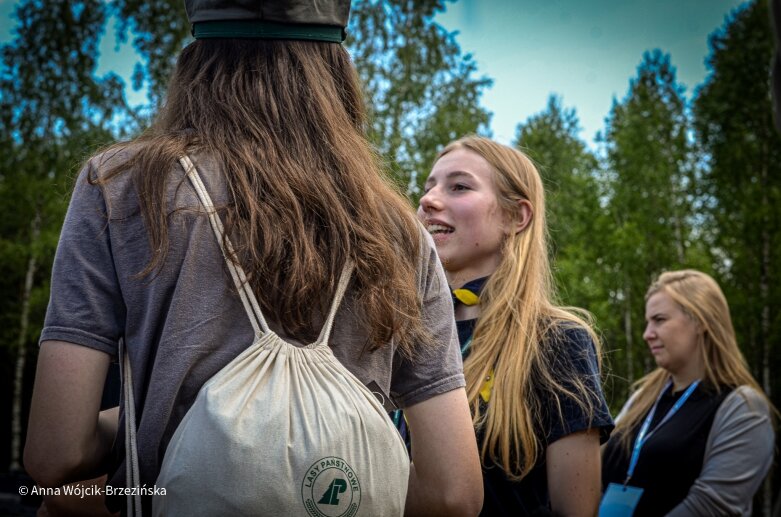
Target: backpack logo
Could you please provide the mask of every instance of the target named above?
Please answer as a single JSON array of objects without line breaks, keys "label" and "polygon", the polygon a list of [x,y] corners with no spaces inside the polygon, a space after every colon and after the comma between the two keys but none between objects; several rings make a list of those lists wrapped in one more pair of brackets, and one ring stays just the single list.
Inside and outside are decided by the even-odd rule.
[{"label": "backpack logo", "polygon": [[302,483],[302,500],[309,517],[352,517],[357,513],[361,499],[361,487],[357,477],[352,467],[339,457],[326,457],[317,461],[307,470]]},{"label": "backpack logo", "polygon": [[339,504],[338,495],[341,493],[346,491],[347,487],[347,481],[341,478],[336,478],[331,483],[331,484],[323,496],[317,504],[337,505]]}]

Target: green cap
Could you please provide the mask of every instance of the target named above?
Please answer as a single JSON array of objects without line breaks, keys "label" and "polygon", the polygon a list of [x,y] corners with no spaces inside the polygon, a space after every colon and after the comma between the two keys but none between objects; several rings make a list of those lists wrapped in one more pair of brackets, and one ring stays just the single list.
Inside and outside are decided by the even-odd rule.
[{"label": "green cap", "polygon": [[349,16],[350,4],[348,0],[185,0],[185,6],[189,20],[192,25],[192,34],[196,39],[211,38],[251,38],[308,40],[332,42],[342,42],[345,37],[345,29]]}]

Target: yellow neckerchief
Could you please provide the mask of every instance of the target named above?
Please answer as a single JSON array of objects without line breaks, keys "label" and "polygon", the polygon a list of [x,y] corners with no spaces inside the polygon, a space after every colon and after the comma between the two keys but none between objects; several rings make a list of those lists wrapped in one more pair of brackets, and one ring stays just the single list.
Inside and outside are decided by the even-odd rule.
[{"label": "yellow neckerchief", "polygon": [[479,296],[470,290],[461,288],[462,289],[456,289],[452,291],[454,297],[458,299],[462,303],[467,306],[471,306],[476,305],[479,301]]},{"label": "yellow neckerchief", "polygon": [[[479,303],[479,295],[470,289],[462,288],[452,290],[453,297],[466,306],[473,306]],[[484,402],[489,402],[495,378],[494,369],[491,369],[481,386],[479,393]],[[462,356],[468,348],[471,343],[471,337],[462,348]],[[482,287],[482,281],[479,285]],[[464,285],[469,285],[472,283],[468,283]]]},{"label": "yellow neckerchief", "polygon": [[488,375],[482,385],[479,393],[484,402],[488,403],[492,392],[494,381],[494,369],[491,369]]},{"label": "yellow neckerchief", "polygon": [[[482,399],[487,403],[489,402],[494,383],[495,378],[494,369],[492,368],[482,384],[479,393]],[[472,338],[470,337],[466,344],[461,348],[462,357],[471,344]]]}]

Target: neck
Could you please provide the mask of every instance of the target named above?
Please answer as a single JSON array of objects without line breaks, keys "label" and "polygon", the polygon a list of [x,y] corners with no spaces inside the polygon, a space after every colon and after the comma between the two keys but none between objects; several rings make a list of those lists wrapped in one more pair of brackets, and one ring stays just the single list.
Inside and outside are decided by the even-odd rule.
[{"label": "neck", "polygon": [[448,284],[451,289],[457,289],[469,282],[484,277],[489,276],[496,270],[495,266],[487,268],[473,268],[454,270],[445,269],[445,273]]},{"label": "neck", "polygon": [[470,306],[459,304],[455,307],[454,312],[454,317],[456,321],[460,321],[474,319],[479,317],[480,313],[480,303]]},{"label": "neck", "polygon": [[451,290],[458,289],[462,287],[467,283],[480,277],[485,275],[471,276],[473,275],[452,274],[446,271],[446,276],[448,284]]},{"label": "neck", "polygon": [[670,371],[673,384],[673,392],[677,392],[686,388],[695,381],[702,378],[703,374],[702,368],[697,367],[695,368],[691,368],[676,372],[674,373]]}]

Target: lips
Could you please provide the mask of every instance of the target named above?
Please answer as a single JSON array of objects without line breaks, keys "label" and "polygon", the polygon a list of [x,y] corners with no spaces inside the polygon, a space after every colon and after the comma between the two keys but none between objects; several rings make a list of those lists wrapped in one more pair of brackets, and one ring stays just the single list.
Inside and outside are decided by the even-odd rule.
[{"label": "lips", "polygon": [[455,230],[450,227],[442,225],[428,225],[427,229],[431,235],[451,233]]},{"label": "lips", "polygon": [[449,234],[454,232],[455,230],[452,226],[448,225],[441,221],[435,220],[426,220],[426,229],[432,236],[437,235]]}]

